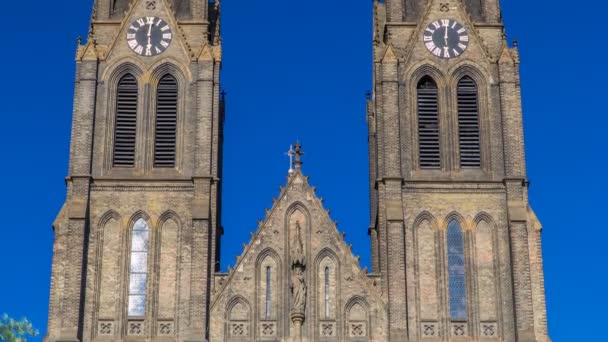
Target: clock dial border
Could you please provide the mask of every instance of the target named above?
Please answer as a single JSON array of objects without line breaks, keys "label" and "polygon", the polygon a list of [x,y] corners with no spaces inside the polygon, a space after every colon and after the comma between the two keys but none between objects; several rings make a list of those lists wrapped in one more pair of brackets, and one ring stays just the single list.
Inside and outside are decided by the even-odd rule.
[{"label": "clock dial border", "polygon": [[443,59],[453,59],[462,56],[468,49],[470,41],[470,34],[466,27],[457,20],[449,18],[441,18],[433,21],[427,25],[423,32],[423,42],[427,50],[435,57]]},{"label": "clock dial border", "polygon": [[170,47],[173,40],[173,31],[168,21],[160,17],[152,16],[146,16],[137,19],[130,24],[126,33],[127,45],[136,55],[143,57],[154,57],[160,55]]}]

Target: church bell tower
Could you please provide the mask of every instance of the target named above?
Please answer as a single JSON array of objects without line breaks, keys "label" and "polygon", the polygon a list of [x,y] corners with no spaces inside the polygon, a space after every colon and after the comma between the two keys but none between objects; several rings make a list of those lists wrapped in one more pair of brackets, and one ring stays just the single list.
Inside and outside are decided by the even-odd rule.
[{"label": "church bell tower", "polygon": [[54,224],[55,238],[47,341],[112,341],[129,339],[180,341],[205,341],[207,337],[209,295],[219,263],[219,241],[222,230],[220,218],[224,101],[220,87],[221,49],[219,0],[210,3],[206,0],[95,0],[88,39],[79,42],[76,54],[76,73],[69,173],[67,177],[67,199]]},{"label": "church bell tower", "polygon": [[541,246],[541,226],[528,201],[528,181],[525,163],[518,47],[507,43],[498,0],[376,0],[374,4],[374,84],[368,107],[370,155],[371,222],[370,229],[373,271],[381,276],[383,296],[388,304],[390,341],[548,341]]}]

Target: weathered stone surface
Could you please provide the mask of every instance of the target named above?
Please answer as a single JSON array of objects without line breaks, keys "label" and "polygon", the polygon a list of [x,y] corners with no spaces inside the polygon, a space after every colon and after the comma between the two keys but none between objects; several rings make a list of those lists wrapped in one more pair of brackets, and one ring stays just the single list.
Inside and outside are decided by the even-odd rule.
[{"label": "weathered stone surface", "polygon": [[[220,203],[224,102],[219,83],[222,55],[220,32],[220,1],[184,0],[96,0],[89,39],[78,48],[70,160],[66,202],[54,223],[55,235],[47,341],[202,341],[221,342],[278,341],[379,341],[548,341],[541,242],[541,224],[528,203],[518,49],[506,44],[498,0],[390,0],[374,2],[374,88],[367,103],[370,152],[370,232],[373,274],[361,268],[303,174],[300,145],[293,152],[295,170],[240,257],[227,274],[219,272],[218,250],[222,233]],[[177,143],[174,169],[154,167],[157,81],[168,73],[178,82]],[[134,167],[115,167],[113,163],[118,79],[130,73],[138,84]],[[436,85],[440,167],[433,169],[421,167],[418,108],[418,81],[430,77]],[[134,20],[149,16],[160,17],[172,27],[172,44],[157,57],[139,57],[128,47],[127,29]],[[462,164],[460,117],[457,86],[463,77],[469,77],[475,85],[480,167]],[[422,34],[428,25],[446,18],[460,22],[468,31],[468,49],[457,58],[441,59],[429,52]],[[145,222],[146,232],[132,233],[135,222]],[[136,316],[128,314],[130,304],[145,308]],[[460,228],[448,239],[448,225]]]}]

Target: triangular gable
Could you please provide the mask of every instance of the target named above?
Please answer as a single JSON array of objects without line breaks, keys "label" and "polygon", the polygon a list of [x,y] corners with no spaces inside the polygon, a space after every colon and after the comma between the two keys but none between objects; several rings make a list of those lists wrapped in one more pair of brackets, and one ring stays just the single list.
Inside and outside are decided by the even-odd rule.
[{"label": "triangular gable", "polygon": [[[175,56],[177,51],[185,58],[189,59],[196,58],[190,45],[187,41],[171,7],[167,0],[158,0],[157,4],[154,9],[147,9],[145,0],[135,0],[131,5],[123,18],[119,29],[104,52],[100,57],[102,59],[110,59],[115,54],[122,56],[128,50],[126,35],[128,29],[131,23],[142,17],[154,16],[162,18],[169,24],[173,31],[173,38],[170,47],[161,56],[168,54]],[[157,59],[150,58],[151,63]]]},{"label": "triangular gable", "polygon": [[465,7],[464,3],[460,0],[457,0],[447,7],[447,13],[445,3],[440,0],[430,0],[426,5],[423,15],[418,22],[417,28],[410,38],[404,53],[404,59],[406,62],[415,54],[422,54],[429,53],[424,44],[422,37],[422,33],[430,22],[439,19],[453,19],[464,25],[467,29],[471,38],[465,57],[472,52],[477,52],[483,56],[486,60],[491,61],[492,59],[482,39]]}]

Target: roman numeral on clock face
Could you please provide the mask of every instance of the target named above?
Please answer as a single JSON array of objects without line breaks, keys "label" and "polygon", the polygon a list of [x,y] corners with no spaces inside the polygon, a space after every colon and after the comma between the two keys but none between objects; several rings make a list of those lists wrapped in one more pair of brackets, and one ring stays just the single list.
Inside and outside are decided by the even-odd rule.
[{"label": "roman numeral on clock face", "polygon": [[140,56],[147,57],[152,57],[161,54],[170,47],[173,37],[173,33],[170,25],[164,20],[160,18],[151,16],[153,17],[145,17],[137,19],[128,27],[126,35],[127,43],[128,47],[135,53]]},{"label": "roman numeral on clock face", "polygon": [[450,59],[462,56],[468,47],[470,39],[468,32],[465,26],[453,19],[444,18],[430,22],[423,32],[423,42],[428,51],[435,56],[444,59]]}]

